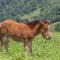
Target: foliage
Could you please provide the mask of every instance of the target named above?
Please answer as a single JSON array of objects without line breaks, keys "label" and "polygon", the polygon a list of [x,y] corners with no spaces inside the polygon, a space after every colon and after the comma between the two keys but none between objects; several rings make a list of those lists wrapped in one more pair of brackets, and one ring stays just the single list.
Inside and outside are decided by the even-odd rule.
[{"label": "foliage", "polygon": [[[23,19],[21,20],[28,19],[28,20],[35,19],[47,19],[51,22],[53,22],[60,21],[60,0],[0,0],[0,21],[5,19],[10,18],[16,20],[18,20],[16,21]],[[52,2],[51,3],[51,1],[52,1]]]},{"label": "foliage", "polygon": [[28,14],[38,8],[38,7],[41,3],[42,0],[0,0],[0,19],[2,19],[2,20],[6,18],[7,18],[20,19],[22,15],[23,16],[24,14]]},{"label": "foliage", "polygon": [[60,22],[55,22],[57,23],[52,23],[50,26],[50,30],[53,31],[60,31]]},{"label": "foliage", "polygon": [[[50,20],[52,22],[60,21],[60,19],[57,17],[60,17],[60,13],[59,15],[60,11],[60,2],[59,4],[60,0],[45,0],[44,6],[43,4],[42,7],[42,11],[40,15],[42,16],[40,17]],[[51,1],[52,1],[52,2],[51,3]]]},{"label": "foliage", "polygon": [[55,31],[60,31],[60,24],[57,24],[55,27]]}]

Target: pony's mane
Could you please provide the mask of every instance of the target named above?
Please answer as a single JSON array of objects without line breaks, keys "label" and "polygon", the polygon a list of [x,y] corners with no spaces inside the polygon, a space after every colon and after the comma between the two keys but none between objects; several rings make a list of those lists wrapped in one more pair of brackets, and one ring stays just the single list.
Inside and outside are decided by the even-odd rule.
[{"label": "pony's mane", "polygon": [[18,22],[22,23],[20,22],[27,24],[34,24],[39,22],[41,20],[23,20]]},{"label": "pony's mane", "polygon": [[17,22],[21,23],[30,24],[34,24],[39,22],[40,21],[46,22],[50,23],[48,19],[30,19],[32,20],[24,19],[18,19]]},{"label": "pony's mane", "polygon": [[39,22],[39,20],[35,20],[31,21],[25,23],[27,24],[34,24]]},{"label": "pony's mane", "polygon": [[19,23],[31,24],[35,24],[41,21],[46,23],[47,22],[49,24],[48,20],[42,20],[44,19],[41,20],[37,19],[35,20],[20,20]]}]

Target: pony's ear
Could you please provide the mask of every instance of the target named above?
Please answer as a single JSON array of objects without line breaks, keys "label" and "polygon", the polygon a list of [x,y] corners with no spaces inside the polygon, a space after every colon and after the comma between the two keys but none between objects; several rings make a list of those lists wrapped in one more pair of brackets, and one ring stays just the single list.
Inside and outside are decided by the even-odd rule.
[{"label": "pony's ear", "polygon": [[49,24],[48,21],[44,20],[46,21],[40,21],[41,26],[42,25],[47,24]]},{"label": "pony's ear", "polygon": [[41,23],[39,24],[44,25],[44,22],[42,21],[39,22]]}]

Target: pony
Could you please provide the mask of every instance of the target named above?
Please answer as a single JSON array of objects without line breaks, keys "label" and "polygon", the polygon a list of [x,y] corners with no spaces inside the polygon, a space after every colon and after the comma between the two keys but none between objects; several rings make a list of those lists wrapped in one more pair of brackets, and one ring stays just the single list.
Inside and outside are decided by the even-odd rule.
[{"label": "pony", "polygon": [[52,39],[51,38],[51,32],[49,31],[48,24],[49,26],[48,21],[42,20],[35,20],[31,22],[26,23],[22,22],[20,22],[20,23],[15,21],[12,19],[8,19],[4,20],[2,23],[1,21],[0,28],[0,38],[1,44],[1,48],[5,47],[4,48],[8,51],[8,48],[9,38],[13,38],[11,39],[19,42],[21,42],[22,41],[24,45],[25,50],[25,54],[29,55],[32,54],[32,39],[37,35],[40,33],[41,33],[44,38],[48,40]]}]

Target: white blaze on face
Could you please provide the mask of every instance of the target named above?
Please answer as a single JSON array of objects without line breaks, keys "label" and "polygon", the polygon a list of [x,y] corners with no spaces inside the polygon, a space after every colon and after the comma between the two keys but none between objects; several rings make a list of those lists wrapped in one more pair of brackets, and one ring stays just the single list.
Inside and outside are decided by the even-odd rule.
[{"label": "white blaze on face", "polygon": [[47,31],[45,34],[45,36],[47,39],[51,38],[51,32]]}]

